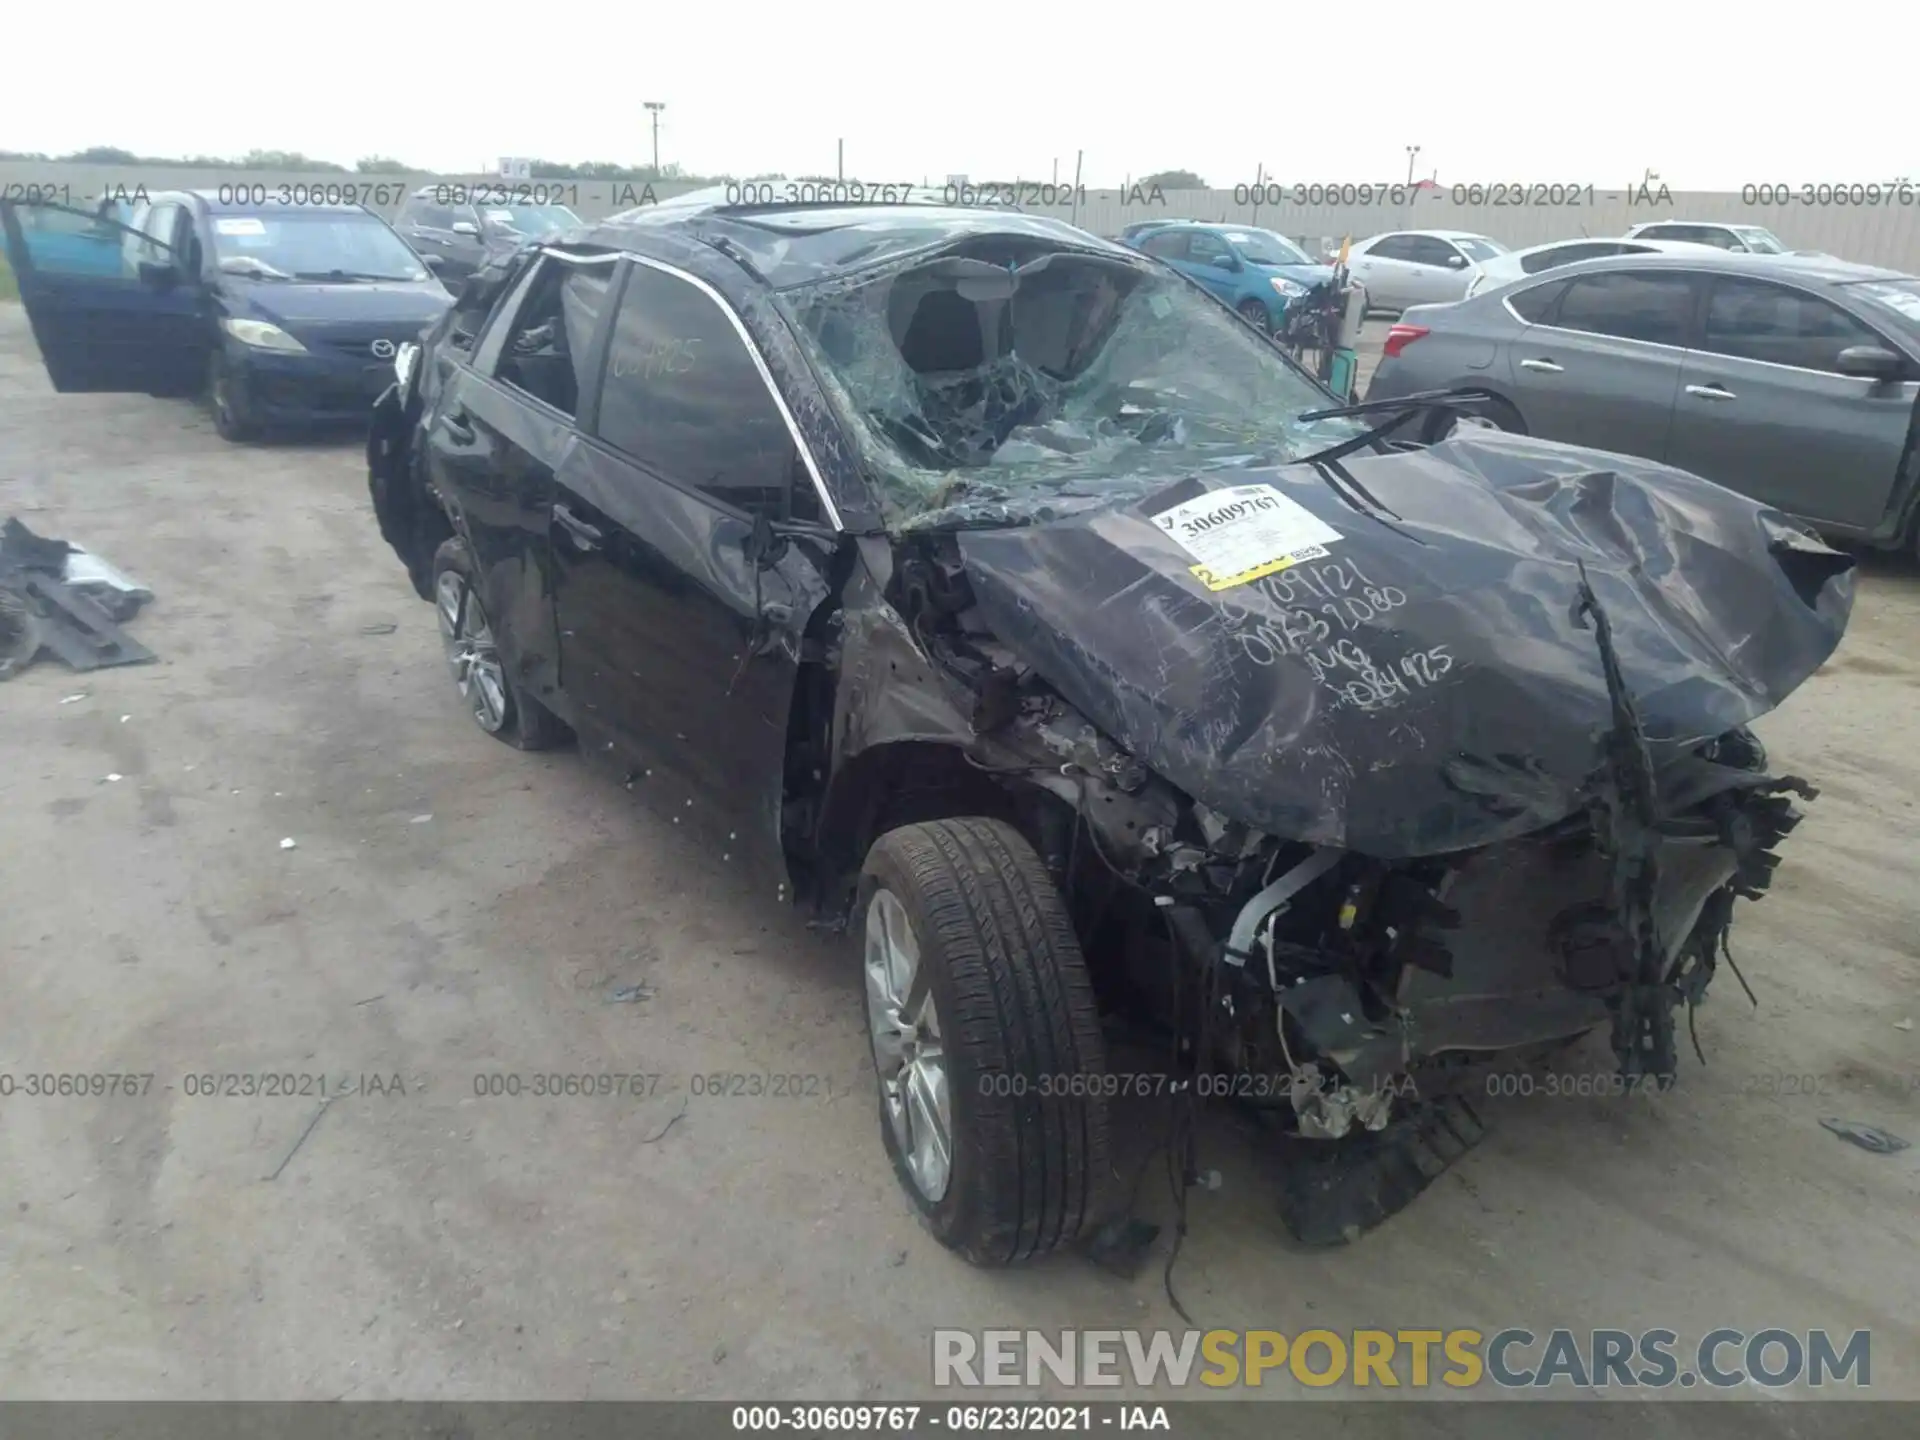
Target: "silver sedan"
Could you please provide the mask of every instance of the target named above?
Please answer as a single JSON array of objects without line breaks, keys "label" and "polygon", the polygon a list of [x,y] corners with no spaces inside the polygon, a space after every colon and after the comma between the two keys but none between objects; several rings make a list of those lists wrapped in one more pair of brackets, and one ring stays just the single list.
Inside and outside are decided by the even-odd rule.
[{"label": "silver sedan", "polygon": [[[1920,476],[1916,399],[1920,396],[1920,278],[1826,258],[1670,254],[1592,260],[1561,268],[1453,304],[1410,308],[1390,330],[1366,398],[1375,400],[1459,385],[1488,391],[1479,417],[1506,430],[1667,462],[1806,519],[1825,531],[1878,546],[1915,547]],[[1429,439],[1454,421],[1438,415],[1427,423]]]}]

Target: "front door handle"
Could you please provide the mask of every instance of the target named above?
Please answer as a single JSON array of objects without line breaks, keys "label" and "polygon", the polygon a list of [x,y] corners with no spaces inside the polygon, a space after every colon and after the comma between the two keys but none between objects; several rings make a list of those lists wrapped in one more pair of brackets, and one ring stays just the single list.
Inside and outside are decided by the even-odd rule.
[{"label": "front door handle", "polygon": [[463,444],[472,443],[477,436],[466,410],[457,408],[445,413],[441,418],[442,425],[446,432],[458,442]]},{"label": "front door handle", "polygon": [[1707,385],[1687,385],[1685,389],[1686,393],[1704,399],[1719,401],[1729,401],[1737,398],[1736,394],[1715,383]]},{"label": "front door handle", "polygon": [[1555,374],[1564,373],[1564,368],[1556,363],[1545,359],[1530,358],[1519,361],[1520,367],[1524,369]]},{"label": "front door handle", "polygon": [[598,528],[580,519],[565,504],[555,503],[552,508],[553,519],[569,534],[578,550],[587,551],[598,549],[604,533]]}]

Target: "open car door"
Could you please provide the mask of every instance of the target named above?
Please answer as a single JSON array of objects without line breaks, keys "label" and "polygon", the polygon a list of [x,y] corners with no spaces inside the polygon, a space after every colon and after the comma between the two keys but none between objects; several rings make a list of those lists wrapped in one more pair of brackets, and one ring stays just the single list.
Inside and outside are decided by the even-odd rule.
[{"label": "open car door", "polygon": [[195,271],[172,248],[102,215],[64,206],[26,201],[0,201],[0,227],[21,298],[52,385],[59,392],[193,393],[205,377],[214,330]]}]

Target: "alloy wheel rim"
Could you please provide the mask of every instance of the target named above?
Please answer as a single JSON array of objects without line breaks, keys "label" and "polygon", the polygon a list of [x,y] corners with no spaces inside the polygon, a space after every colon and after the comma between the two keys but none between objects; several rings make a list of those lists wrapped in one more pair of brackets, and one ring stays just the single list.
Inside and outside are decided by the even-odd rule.
[{"label": "alloy wheel rim", "polygon": [[500,730],[505,721],[507,708],[504,674],[485,616],[463,577],[453,571],[442,572],[436,587],[436,606],[446,659],[458,689],[480,727],[491,734]]},{"label": "alloy wheel rim", "polygon": [[939,1203],[951,1182],[953,1131],[949,1077],[937,1008],[921,962],[918,940],[902,903],[885,887],[876,890],[867,909],[865,932],[865,974],[869,1026],[887,1122],[915,1187],[928,1203]]}]

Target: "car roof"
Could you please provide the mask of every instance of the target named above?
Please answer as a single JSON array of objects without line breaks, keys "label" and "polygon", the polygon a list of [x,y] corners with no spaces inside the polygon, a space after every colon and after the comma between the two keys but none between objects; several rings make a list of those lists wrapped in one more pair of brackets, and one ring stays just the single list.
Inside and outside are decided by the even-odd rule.
[{"label": "car roof", "polygon": [[[205,212],[212,215],[233,214],[257,215],[263,212],[297,212],[326,211],[372,213],[359,203],[300,203],[276,201],[272,197],[272,187],[268,187],[268,198],[259,203],[237,198],[222,199],[219,190],[204,189],[156,194],[151,197],[152,204],[187,199],[197,202]],[[228,188],[229,197],[235,190],[246,188],[237,186]]]},{"label": "car roof", "polygon": [[1568,245],[1618,243],[1630,240],[1654,248],[1654,253],[1692,254],[1705,251],[1721,254],[1730,254],[1716,246],[1698,242],[1645,238],[1629,235],[1616,236],[1585,236],[1569,237],[1525,247],[1496,258],[1503,260],[1512,260]]},{"label": "car roof", "polygon": [[1492,237],[1479,232],[1449,229],[1406,228],[1384,231],[1368,237],[1362,243],[1368,243],[1392,235],[1416,235],[1451,240],[1459,239],[1492,240]]},{"label": "car roof", "polygon": [[726,187],[716,186],[586,224],[566,235],[567,244],[647,253],[653,241],[668,235],[736,249],[772,288],[780,289],[905,258],[917,252],[937,250],[967,238],[996,236],[1044,241],[1139,262],[1138,252],[1058,219],[1021,213],[1011,207],[947,205],[929,188],[924,202],[877,204],[836,203],[745,205],[725,203]]},{"label": "car roof", "polygon": [[1855,263],[1827,256],[1734,254],[1711,247],[1701,247],[1696,251],[1602,257],[1568,264],[1529,278],[1545,282],[1554,278],[1619,269],[1676,269],[1795,280],[1803,283],[1836,285],[1878,280],[1909,280],[1915,278],[1906,272]]}]

